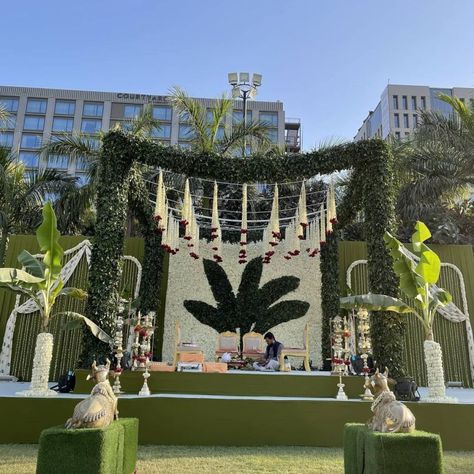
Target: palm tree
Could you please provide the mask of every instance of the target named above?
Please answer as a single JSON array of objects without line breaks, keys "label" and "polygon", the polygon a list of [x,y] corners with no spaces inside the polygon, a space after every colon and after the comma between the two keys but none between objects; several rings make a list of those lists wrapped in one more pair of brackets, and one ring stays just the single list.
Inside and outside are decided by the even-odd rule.
[{"label": "palm tree", "polygon": [[449,211],[456,202],[465,197],[468,187],[474,185],[474,101],[468,106],[456,97],[440,95],[440,99],[452,106],[453,113],[448,116],[436,111],[420,111],[421,124],[411,141],[394,145],[400,187],[397,202],[397,211],[402,224],[402,234],[408,234],[414,222],[418,220],[426,221],[434,229],[433,238],[437,238],[437,229],[445,225],[452,215]]},{"label": "palm tree", "polygon": [[0,266],[4,265],[6,252],[9,236],[14,233],[21,233],[32,232],[41,221],[41,210],[44,203],[49,198],[74,186],[74,180],[54,170],[46,169],[27,171],[24,164],[18,160],[16,153],[0,147]]},{"label": "palm tree", "polygon": [[233,156],[243,148],[244,139],[248,139],[252,142],[254,151],[258,153],[258,147],[262,147],[262,151],[267,152],[271,149],[267,126],[263,123],[253,122],[249,124],[234,123],[229,135],[226,130],[221,132],[226,117],[233,107],[233,100],[223,95],[215,101],[215,105],[210,115],[201,102],[191,97],[179,87],[174,87],[171,91],[171,102],[181,116],[186,118],[191,128],[189,136],[191,147],[196,151],[202,153],[214,152],[226,156]]},{"label": "palm tree", "polygon": [[[90,225],[93,221],[94,209],[98,180],[98,172],[102,142],[104,134],[100,132],[94,135],[81,134],[65,134],[57,136],[54,140],[44,144],[42,148],[42,155],[67,155],[73,159],[77,160],[81,159],[86,161],[88,177],[88,182],[85,186],[72,188],[62,193],[55,202],[54,207],[58,217],[58,227],[62,233],[77,233],[84,230],[84,226],[90,230]],[[160,122],[153,117],[153,106],[148,103],[137,117],[116,125],[127,133],[142,137],[149,136],[153,129],[160,129]],[[145,171],[144,166],[140,170]]]}]

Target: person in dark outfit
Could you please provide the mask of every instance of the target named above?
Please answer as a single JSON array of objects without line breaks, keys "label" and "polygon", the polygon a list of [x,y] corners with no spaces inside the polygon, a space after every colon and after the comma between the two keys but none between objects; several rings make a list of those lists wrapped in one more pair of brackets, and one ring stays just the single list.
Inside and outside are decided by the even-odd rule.
[{"label": "person in dark outfit", "polygon": [[277,341],[274,336],[272,332],[267,332],[264,337],[267,344],[267,346],[264,359],[259,362],[254,362],[254,369],[261,371],[273,371],[278,370],[279,366],[279,359],[281,352],[283,348],[283,344]]}]

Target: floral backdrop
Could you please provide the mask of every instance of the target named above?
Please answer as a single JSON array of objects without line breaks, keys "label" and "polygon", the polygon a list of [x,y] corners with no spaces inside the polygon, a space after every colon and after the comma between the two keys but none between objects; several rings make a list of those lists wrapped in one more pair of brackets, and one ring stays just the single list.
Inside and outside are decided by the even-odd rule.
[{"label": "floral backdrop", "polygon": [[[201,323],[190,314],[183,305],[184,301],[189,299],[200,300],[214,306],[216,304],[203,268],[203,258],[213,259],[209,244],[201,241],[200,250],[200,259],[194,261],[183,244],[178,253],[170,258],[165,318],[163,353],[163,360],[172,361],[176,339],[176,322],[180,323],[182,341],[198,343],[203,350],[206,360],[214,361],[217,342],[217,331],[210,327]],[[305,253],[286,261],[283,257],[285,253],[284,245],[280,245],[275,248],[275,253],[270,263],[263,266],[261,285],[275,278],[290,275],[300,279],[299,287],[294,291],[282,297],[280,301],[297,299],[309,303],[310,307],[305,316],[277,325],[271,329],[278,340],[288,347],[302,347],[305,323],[310,322],[310,350],[313,367],[322,367],[321,346],[321,337],[322,317],[320,293],[321,289],[321,282],[319,264],[319,257],[309,258]],[[238,288],[245,265],[238,264],[239,244],[222,244],[223,261],[222,265],[235,292]],[[262,245],[249,243],[247,250],[249,260],[262,254]],[[294,365],[300,366],[301,360],[293,360]]]}]

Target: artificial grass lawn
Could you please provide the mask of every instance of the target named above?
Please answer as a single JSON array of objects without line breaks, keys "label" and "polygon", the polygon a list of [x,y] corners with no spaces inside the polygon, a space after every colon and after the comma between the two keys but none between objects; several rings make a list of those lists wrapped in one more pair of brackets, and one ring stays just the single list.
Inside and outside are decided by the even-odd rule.
[{"label": "artificial grass lawn", "polygon": [[[161,473],[165,474],[202,473],[222,474],[259,473],[316,474],[320,473],[337,474],[343,474],[343,449],[327,448],[297,447],[264,447],[260,448],[230,447],[191,447],[169,446],[140,446],[138,453],[138,474]],[[37,445],[0,445],[0,474],[34,474],[36,467]],[[444,458],[446,474],[464,474],[474,472],[474,451],[466,452],[447,451]]]}]

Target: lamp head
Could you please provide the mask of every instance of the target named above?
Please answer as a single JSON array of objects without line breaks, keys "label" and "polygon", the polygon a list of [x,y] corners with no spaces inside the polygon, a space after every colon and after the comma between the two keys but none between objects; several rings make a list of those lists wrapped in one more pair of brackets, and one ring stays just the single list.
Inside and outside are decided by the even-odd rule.
[{"label": "lamp head", "polygon": [[242,83],[248,83],[249,81],[249,73],[247,72],[241,72],[239,75],[239,81]]},{"label": "lamp head", "polygon": [[252,78],[252,82],[254,86],[259,87],[257,86],[261,86],[262,80],[262,76],[263,75],[254,73]]},{"label": "lamp head", "polygon": [[234,85],[236,85],[238,82],[238,74],[234,72],[228,74],[228,80],[229,84]]}]

